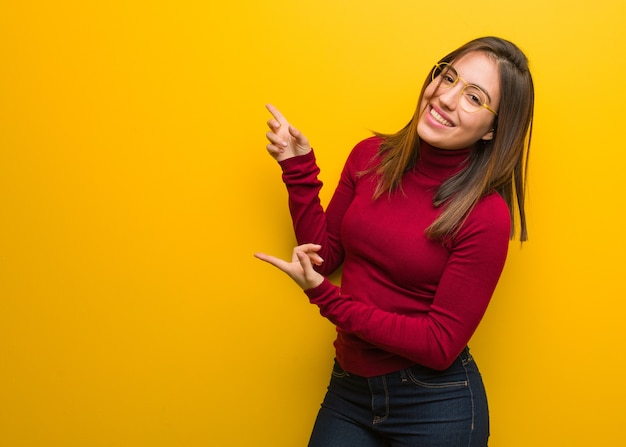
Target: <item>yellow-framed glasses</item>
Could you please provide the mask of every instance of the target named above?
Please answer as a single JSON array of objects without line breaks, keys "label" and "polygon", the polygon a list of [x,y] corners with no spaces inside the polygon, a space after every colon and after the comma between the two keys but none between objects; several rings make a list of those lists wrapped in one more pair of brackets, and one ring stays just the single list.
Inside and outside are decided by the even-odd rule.
[{"label": "yellow-framed glasses", "polygon": [[480,111],[483,107],[492,113],[497,116],[497,112],[487,104],[489,97],[481,88],[473,84],[469,84],[459,76],[455,68],[446,62],[440,62],[434,65],[431,76],[432,81],[439,81],[438,87],[446,89],[454,87],[460,79],[465,85],[460,93],[459,100],[461,106],[467,113],[474,113]]}]

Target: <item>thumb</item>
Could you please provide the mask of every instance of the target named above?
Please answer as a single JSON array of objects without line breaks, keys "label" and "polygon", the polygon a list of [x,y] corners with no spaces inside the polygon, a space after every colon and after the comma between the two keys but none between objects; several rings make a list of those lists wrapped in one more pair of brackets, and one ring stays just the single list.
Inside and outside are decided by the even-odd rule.
[{"label": "thumb", "polygon": [[301,145],[308,145],[308,139],[296,128],[291,125],[289,125],[289,132],[291,136],[295,139],[296,139],[297,143]]},{"label": "thumb", "polygon": [[311,260],[307,254],[302,252],[297,252],[297,256],[304,273],[304,283],[301,285],[304,290],[316,287],[323,282],[323,277],[317,272],[313,268]]}]

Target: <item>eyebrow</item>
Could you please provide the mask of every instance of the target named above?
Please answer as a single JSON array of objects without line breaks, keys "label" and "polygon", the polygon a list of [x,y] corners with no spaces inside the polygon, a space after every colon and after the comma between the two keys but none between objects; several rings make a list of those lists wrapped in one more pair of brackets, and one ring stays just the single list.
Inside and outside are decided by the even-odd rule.
[{"label": "eyebrow", "polygon": [[457,74],[457,76],[469,85],[472,85],[477,87],[481,90],[486,94],[488,98],[490,103],[492,102],[492,99],[487,89],[477,84],[473,83],[467,83],[464,78],[461,77],[458,71],[453,65],[449,65]]}]

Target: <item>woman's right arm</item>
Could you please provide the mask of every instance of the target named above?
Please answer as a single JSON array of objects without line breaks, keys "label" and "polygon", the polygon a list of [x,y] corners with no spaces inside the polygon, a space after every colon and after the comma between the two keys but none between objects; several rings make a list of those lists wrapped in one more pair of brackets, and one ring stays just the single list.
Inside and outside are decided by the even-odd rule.
[{"label": "woman's right arm", "polygon": [[344,253],[340,235],[340,229],[343,216],[354,196],[353,183],[348,179],[349,175],[347,168],[342,174],[342,180],[336,190],[326,212],[320,203],[319,192],[323,183],[318,179],[319,169],[315,160],[315,156],[306,138],[299,131],[289,124],[279,111],[272,106],[266,106],[274,117],[267,122],[270,129],[267,136],[270,143],[267,147],[269,153],[279,162],[283,172],[283,179],[289,195],[289,206],[298,245],[312,243],[322,245],[318,254],[324,259],[323,264],[315,266],[316,270],[325,275],[330,274],[340,266],[343,261]]}]

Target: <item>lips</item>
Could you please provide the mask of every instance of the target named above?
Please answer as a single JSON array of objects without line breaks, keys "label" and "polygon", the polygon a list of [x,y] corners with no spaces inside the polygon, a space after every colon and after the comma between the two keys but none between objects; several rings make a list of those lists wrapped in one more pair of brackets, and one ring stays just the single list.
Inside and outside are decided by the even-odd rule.
[{"label": "lips", "polygon": [[453,127],[453,124],[436,111],[432,106],[429,111],[430,116],[437,122],[447,127]]}]

